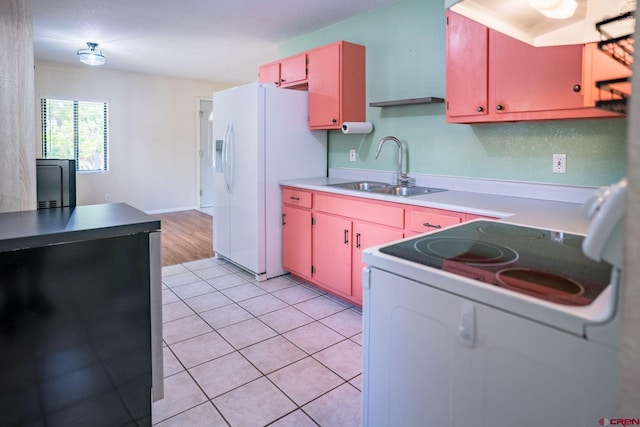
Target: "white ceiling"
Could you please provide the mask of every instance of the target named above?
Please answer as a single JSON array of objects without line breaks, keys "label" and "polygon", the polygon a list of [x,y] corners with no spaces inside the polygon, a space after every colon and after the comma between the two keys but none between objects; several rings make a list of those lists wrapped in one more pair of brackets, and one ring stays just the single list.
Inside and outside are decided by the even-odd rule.
[{"label": "white ceiling", "polygon": [[86,48],[86,42],[96,42],[103,51],[106,58],[105,68],[195,79],[233,83],[256,81],[258,65],[277,59],[277,44],[349,18],[393,3],[398,0],[33,0],[33,25],[34,53],[36,60],[41,60],[81,65],[76,55],[77,48]]}]

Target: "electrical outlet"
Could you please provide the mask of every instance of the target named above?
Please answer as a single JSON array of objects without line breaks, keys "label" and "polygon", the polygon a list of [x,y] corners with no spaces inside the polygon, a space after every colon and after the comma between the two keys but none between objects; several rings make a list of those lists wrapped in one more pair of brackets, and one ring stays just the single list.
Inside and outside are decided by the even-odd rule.
[{"label": "electrical outlet", "polygon": [[567,158],[566,154],[554,154],[553,157],[553,173],[566,173],[566,166]]},{"label": "electrical outlet", "polygon": [[349,152],[349,161],[351,162],[355,162],[356,160],[356,150],[354,149],[350,149]]},{"label": "electrical outlet", "polygon": [[108,202],[111,200],[111,197],[109,193],[106,193],[104,197],[104,199],[107,203]]}]

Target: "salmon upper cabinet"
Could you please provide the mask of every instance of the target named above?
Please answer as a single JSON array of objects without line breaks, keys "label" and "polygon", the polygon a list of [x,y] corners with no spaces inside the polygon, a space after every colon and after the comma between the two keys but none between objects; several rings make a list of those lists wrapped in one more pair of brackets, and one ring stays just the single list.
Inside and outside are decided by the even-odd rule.
[{"label": "salmon upper cabinet", "polygon": [[607,117],[620,117],[617,113],[601,110],[594,107],[598,95],[595,85],[595,81],[629,75],[629,71],[598,49],[596,44],[543,47],[534,47],[507,36],[454,13],[447,12],[447,123],[462,123]]},{"label": "salmon upper cabinet", "polygon": [[259,67],[259,83],[273,83],[279,86],[280,84],[280,61],[265,64]]},{"label": "salmon upper cabinet", "polygon": [[274,83],[283,88],[309,90],[309,129],[340,129],[344,121],[365,121],[366,113],[365,47],[344,41],[339,41],[334,43],[263,65],[259,69],[259,82],[264,83]]},{"label": "salmon upper cabinet", "polygon": [[306,52],[264,65],[259,68],[259,81],[262,83],[274,83],[280,87],[287,88],[306,87],[307,81],[307,57]]},{"label": "salmon upper cabinet", "polygon": [[453,13],[447,13],[447,25],[446,88],[447,122],[487,121],[488,93],[488,29],[480,24]]},{"label": "salmon upper cabinet", "polygon": [[344,41],[334,43],[308,51],[309,69],[308,89],[309,93],[309,129],[341,129],[342,123],[348,121],[365,121],[366,113],[365,109],[366,95],[365,68],[365,47]]}]

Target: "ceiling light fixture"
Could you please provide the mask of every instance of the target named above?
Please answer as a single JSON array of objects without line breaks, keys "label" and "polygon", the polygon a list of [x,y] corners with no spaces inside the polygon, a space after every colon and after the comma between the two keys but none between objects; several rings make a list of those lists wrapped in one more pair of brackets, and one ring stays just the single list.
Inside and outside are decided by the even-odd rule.
[{"label": "ceiling light fixture", "polygon": [[94,66],[103,65],[105,62],[105,58],[103,52],[97,48],[99,43],[87,42],[88,48],[84,49],[78,49],[77,54],[80,58],[80,61],[83,63]]},{"label": "ceiling light fixture", "polygon": [[552,19],[567,19],[573,16],[577,8],[577,4],[575,0],[529,0],[529,5],[545,16]]}]

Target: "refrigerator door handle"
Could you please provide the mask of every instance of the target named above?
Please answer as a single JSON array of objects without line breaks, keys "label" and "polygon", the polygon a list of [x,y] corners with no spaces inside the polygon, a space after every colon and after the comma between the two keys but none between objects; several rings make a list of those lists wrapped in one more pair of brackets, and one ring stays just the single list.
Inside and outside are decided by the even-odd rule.
[{"label": "refrigerator door handle", "polygon": [[227,192],[229,192],[228,164],[228,160],[229,140],[230,136],[231,122],[229,122],[226,128],[223,140],[222,153],[222,167],[225,183],[225,187]]},{"label": "refrigerator door handle", "polygon": [[224,177],[225,177],[225,187],[226,185],[226,144],[228,133],[229,125],[227,125],[222,141],[221,165],[222,172]]},{"label": "refrigerator door handle", "polygon": [[234,158],[235,152],[235,134],[232,121],[229,124],[229,140],[227,151],[228,158],[227,161],[228,171],[227,188],[229,193],[232,193],[234,188],[234,165],[235,161]]}]

